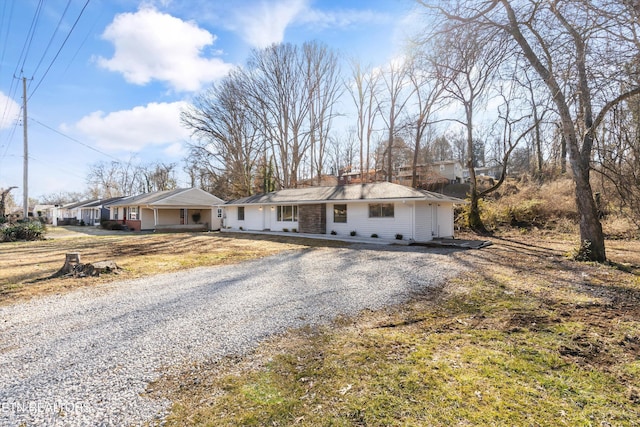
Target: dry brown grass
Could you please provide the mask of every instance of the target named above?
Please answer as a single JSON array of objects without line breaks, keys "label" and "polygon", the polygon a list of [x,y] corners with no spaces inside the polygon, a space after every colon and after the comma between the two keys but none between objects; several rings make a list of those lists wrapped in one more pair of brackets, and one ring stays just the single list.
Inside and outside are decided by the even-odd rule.
[{"label": "dry brown grass", "polygon": [[[0,257],[2,264],[0,271],[0,304],[6,303],[39,295],[64,292],[78,287],[89,286],[116,280],[127,279],[203,266],[223,265],[275,254],[282,251],[305,248],[322,245],[340,245],[340,242],[330,242],[291,237],[237,234],[202,233],[148,234],[121,233],[109,235],[91,235],[69,232],[63,228],[52,228],[48,235],[55,237],[44,241],[0,243]],[[57,278],[51,277],[64,265],[65,253],[79,252],[83,263],[90,263],[108,259],[116,262],[124,271],[118,275],[103,274],[99,277],[75,278]]]}]

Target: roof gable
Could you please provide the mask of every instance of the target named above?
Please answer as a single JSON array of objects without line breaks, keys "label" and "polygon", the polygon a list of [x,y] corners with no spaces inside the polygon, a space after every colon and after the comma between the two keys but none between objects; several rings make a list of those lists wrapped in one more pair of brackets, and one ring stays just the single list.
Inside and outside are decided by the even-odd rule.
[{"label": "roof gable", "polygon": [[163,207],[176,206],[181,207],[222,205],[224,201],[213,195],[199,188],[186,188],[188,189],[179,188],[179,189],[159,191],[127,197],[109,204],[111,206],[152,206]]},{"label": "roof gable", "polygon": [[225,202],[217,197],[199,188],[191,188],[187,189],[182,189],[182,191],[167,194],[160,198],[148,203],[148,204],[156,206],[164,206],[189,205],[196,206],[205,205],[207,206],[219,204],[223,204]]}]

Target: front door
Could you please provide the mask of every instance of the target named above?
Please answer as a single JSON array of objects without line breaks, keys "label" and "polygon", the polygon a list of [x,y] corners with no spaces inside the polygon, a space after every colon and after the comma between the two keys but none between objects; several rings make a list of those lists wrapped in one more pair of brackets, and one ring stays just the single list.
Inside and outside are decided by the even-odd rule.
[{"label": "front door", "polygon": [[263,210],[263,229],[266,231],[270,231],[271,223],[271,208],[267,206],[265,206]]},{"label": "front door", "polygon": [[431,205],[432,213],[431,218],[432,216],[432,236],[435,238],[441,237],[439,236],[438,215],[438,205],[435,203]]}]

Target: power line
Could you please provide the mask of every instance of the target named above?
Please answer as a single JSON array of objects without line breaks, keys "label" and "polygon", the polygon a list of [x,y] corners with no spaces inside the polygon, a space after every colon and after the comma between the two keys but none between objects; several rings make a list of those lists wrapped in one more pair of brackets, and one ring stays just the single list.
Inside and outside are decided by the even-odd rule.
[{"label": "power line", "polygon": [[46,166],[47,170],[54,169],[65,173],[71,175],[73,175],[84,180],[87,177],[81,175],[75,171],[71,169],[68,169],[61,167],[57,164],[51,164],[51,162],[46,162],[34,157],[30,155],[29,154],[29,159],[37,162]]},{"label": "power line", "polygon": [[[43,0],[39,0],[37,8],[26,38],[23,47],[21,54],[16,65],[16,69],[14,71],[14,77],[18,77],[18,67],[20,67],[20,75],[22,74],[28,55],[36,30],[38,23],[43,4]],[[22,65],[19,64],[22,59]]]},{"label": "power line", "polygon": [[[9,35],[11,24],[13,13],[13,7],[15,3],[13,0],[9,11],[9,16],[7,20],[6,29],[4,36],[5,36],[1,54],[0,57],[0,71],[4,61]],[[6,0],[3,5],[2,18],[1,23],[4,24],[5,13],[8,2]]]},{"label": "power line", "polygon": [[19,117],[22,112],[22,106],[20,109],[20,113],[19,113],[11,130],[9,137],[7,138],[7,142],[6,147],[4,152],[1,157],[0,155],[0,160],[6,157],[9,147],[14,136],[19,123]]},{"label": "power line", "polygon": [[60,27],[68,10],[72,0],[68,0],[67,4],[57,24],[53,33],[50,38],[48,43],[34,71],[33,72],[34,75],[37,74],[38,70],[51,46]]},{"label": "power line", "polygon": [[90,1],[91,0],[87,0],[85,4],[81,10],[78,16],[73,25],[69,31],[62,44],[41,78],[34,89],[29,96],[28,99],[30,99],[40,86],[42,82],[46,76],[57,59],[60,53],[71,35],[78,23]]},{"label": "power line", "polygon": [[72,137],[61,132],[33,118],[28,119],[32,121],[59,135],[64,137],[76,143],[96,152],[100,154],[115,160],[121,163],[121,160],[111,155],[101,151],[93,147],[92,146]]}]

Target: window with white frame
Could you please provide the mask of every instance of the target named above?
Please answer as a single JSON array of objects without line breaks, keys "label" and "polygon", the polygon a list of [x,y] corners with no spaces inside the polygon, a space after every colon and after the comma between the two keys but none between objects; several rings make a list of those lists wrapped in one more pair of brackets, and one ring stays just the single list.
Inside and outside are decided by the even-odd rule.
[{"label": "window with white frame", "polygon": [[244,221],[245,217],[245,210],[244,206],[239,206],[237,212],[238,220],[240,221]]},{"label": "window with white frame", "polygon": [[369,204],[369,218],[394,218],[394,203],[378,203],[376,204]]},{"label": "window with white frame", "polygon": [[281,206],[276,206],[277,216],[277,222],[298,222],[298,206],[293,205],[283,205]]},{"label": "window with white frame", "polygon": [[119,208],[117,207],[112,208],[114,209],[113,219],[118,220],[119,218]]},{"label": "window with white frame", "polygon": [[217,218],[222,218],[223,214],[223,212],[222,208],[218,208],[217,211]]},{"label": "window with white frame", "polygon": [[139,207],[131,207],[129,210],[129,219],[132,220],[136,220],[138,219]]}]

